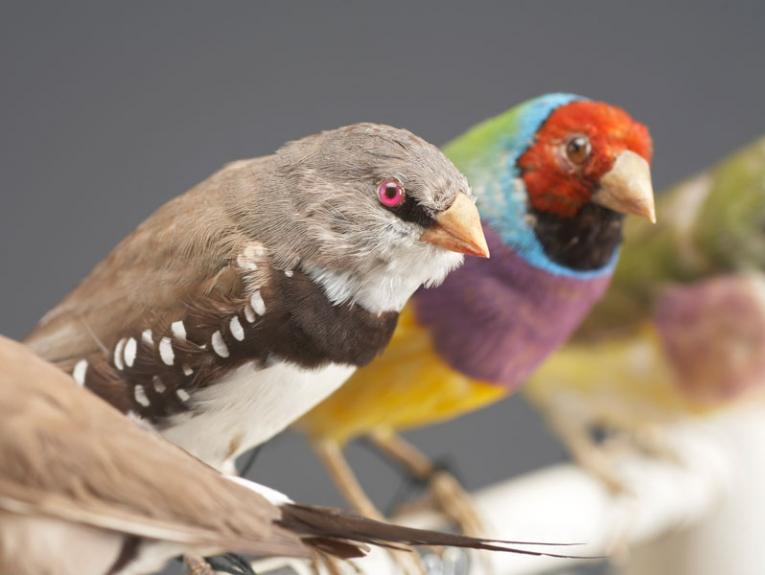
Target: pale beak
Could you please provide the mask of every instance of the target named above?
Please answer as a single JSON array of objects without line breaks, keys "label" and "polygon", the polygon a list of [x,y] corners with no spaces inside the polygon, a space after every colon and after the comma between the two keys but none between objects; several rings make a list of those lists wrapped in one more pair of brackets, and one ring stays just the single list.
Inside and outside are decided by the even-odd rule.
[{"label": "pale beak", "polygon": [[613,166],[600,180],[600,188],[592,197],[592,202],[620,213],[635,215],[646,218],[654,224],[656,220],[653,189],[649,164],[643,157],[627,149],[618,156]]},{"label": "pale beak", "polygon": [[451,206],[435,217],[436,224],[427,230],[420,236],[420,240],[448,250],[460,253],[488,258],[489,251],[483,231],[478,210],[472,201],[465,194],[459,193]]}]

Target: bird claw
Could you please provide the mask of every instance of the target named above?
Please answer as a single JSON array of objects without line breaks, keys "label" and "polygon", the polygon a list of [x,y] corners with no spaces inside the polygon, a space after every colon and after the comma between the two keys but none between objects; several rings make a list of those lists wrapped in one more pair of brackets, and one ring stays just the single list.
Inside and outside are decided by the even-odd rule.
[{"label": "bird claw", "polygon": [[222,555],[204,558],[207,565],[215,572],[220,572],[227,573],[231,575],[257,575],[248,561],[241,556],[233,553],[227,553]]}]

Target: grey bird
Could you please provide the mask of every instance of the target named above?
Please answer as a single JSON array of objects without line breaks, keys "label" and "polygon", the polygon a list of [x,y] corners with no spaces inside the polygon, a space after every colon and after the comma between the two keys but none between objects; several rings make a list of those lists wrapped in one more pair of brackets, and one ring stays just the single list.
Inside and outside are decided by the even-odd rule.
[{"label": "grey bird", "polygon": [[153,572],[179,553],[201,554],[234,551],[261,556],[315,557],[319,555],[345,559],[363,556],[370,545],[405,547],[412,545],[448,545],[536,555],[557,555],[512,547],[512,542],[485,540],[376,522],[337,510],[293,503],[288,497],[263,485],[225,476],[153,433],[140,427],[21,344],[0,336],[0,573],[16,575],[136,575]]},{"label": "grey bird", "polygon": [[383,125],[357,124],[313,135],[288,144],[270,156],[234,162],[184,194],[162,206],[123,241],[63,301],[45,316],[26,341],[38,354],[73,374],[75,379],[125,413],[148,424],[170,440],[221,471],[232,472],[234,457],[274,436],[342,384],[356,368],[372,360],[388,343],[403,305],[418,287],[438,285],[466,254],[488,257],[488,249],[467,180],[437,148],[407,131]]}]

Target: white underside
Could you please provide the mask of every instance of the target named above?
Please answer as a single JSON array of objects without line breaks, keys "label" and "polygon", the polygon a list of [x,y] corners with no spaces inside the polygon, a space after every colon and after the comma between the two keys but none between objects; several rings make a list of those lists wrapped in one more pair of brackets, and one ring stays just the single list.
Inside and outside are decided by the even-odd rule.
[{"label": "white underside", "polygon": [[355,370],[355,366],[334,364],[322,368],[304,369],[290,362],[278,362],[266,368],[260,368],[252,363],[245,364],[225,376],[221,381],[194,393],[188,403],[189,411],[171,417],[168,427],[161,432],[163,436],[222,472],[231,472],[234,458],[246,450],[261,444],[280,432],[342,385]]}]

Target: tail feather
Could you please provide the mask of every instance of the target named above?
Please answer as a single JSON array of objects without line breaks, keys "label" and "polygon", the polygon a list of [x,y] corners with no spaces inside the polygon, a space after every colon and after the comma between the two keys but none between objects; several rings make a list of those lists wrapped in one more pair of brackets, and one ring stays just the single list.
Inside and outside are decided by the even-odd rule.
[{"label": "tail feather", "polygon": [[345,558],[362,556],[366,550],[361,544],[398,548],[402,546],[446,546],[515,553],[525,555],[572,559],[604,559],[596,556],[575,556],[544,551],[518,548],[517,545],[546,546],[573,545],[542,542],[528,542],[478,538],[462,535],[408,527],[373,520],[336,509],[290,503],[281,507],[282,516],[278,523],[282,527],[304,538],[304,542],[311,545],[313,541],[326,548],[321,549],[333,555],[335,545],[339,544],[342,551],[348,553],[355,551],[356,555],[346,555]]}]

